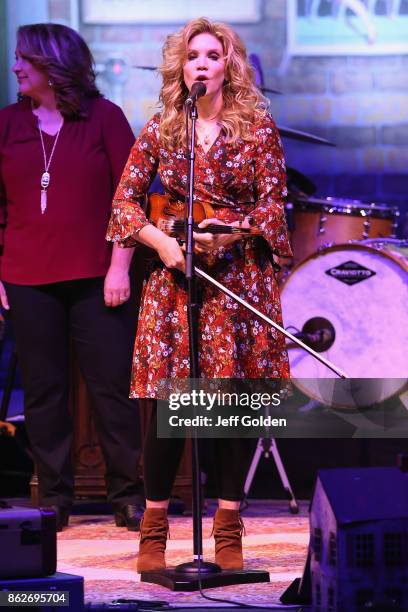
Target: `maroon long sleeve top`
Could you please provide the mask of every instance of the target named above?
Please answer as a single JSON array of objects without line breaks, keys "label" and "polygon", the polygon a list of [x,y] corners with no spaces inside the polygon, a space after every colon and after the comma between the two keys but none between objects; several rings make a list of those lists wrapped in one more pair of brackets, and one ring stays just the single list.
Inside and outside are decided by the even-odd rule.
[{"label": "maroon long sleeve top", "polygon": [[[32,112],[30,102],[26,100],[0,110],[0,242],[3,246],[0,270],[0,279],[17,284],[37,285],[67,280],[104,276],[109,266],[111,247],[104,239],[111,209],[111,201],[134,140],[132,131],[121,109],[106,99],[98,98],[89,101],[88,118],[79,120],[65,120],[59,135],[49,170],[51,179],[48,190],[46,211],[42,215],[40,205],[41,189],[40,180],[45,167],[37,119]],[[48,160],[55,138],[43,132],[44,143]]]}]

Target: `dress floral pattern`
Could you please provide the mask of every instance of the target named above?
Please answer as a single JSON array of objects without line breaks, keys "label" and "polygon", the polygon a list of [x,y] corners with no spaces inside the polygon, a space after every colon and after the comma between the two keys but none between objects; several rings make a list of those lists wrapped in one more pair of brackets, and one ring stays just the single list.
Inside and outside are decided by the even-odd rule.
[{"label": "dress floral pattern", "polygon": [[[272,264],[267,252],[268,248],[278,255],[286,256],[291,254],[284,213],[283,200],[286,195],[285,166],[280,138],[271,116],[267,115],[253,126],[254,140],[228,143],[221,132],[207,153],[199,144],[196,149],[195,182],[195,199],[213,204],[216,217],[226,222],[241,220],[249,214],[262,230],[267,248],[261,248],[259,238],[249,238],[197,258],[196,264],[275,321],[282,323],[279,292]],[[283,336],[213,286],[197,278],[201,301],[199,321],[199,357],[200,375],[205,378],[272,378],[289,376],[289,365]],[[158,264],[145,282],[134,353],[130,397],[156,398],[161,379],[189,377],[189,357],[187,307],[187,297],[182,274]],[[187,180],[188,163],[182,150],[168,150],[161,144],[158,130],[160,118],[158,113],[148,122],[135,142],[115,195],[107,238],[124,247],[134,245],[137,232],[148,223],[141,203],[157,171],[167,193],[183,201]]]}]

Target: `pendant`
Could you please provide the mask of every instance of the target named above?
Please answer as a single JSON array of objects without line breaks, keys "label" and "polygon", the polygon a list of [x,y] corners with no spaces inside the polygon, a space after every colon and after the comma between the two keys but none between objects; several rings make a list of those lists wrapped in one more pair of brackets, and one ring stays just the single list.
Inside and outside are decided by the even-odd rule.
[{"label": "pendant", "polygon": [[47,189],[49,185],[50,181],[50,176],[49,172],[46,171],[42,174],[41,179],[41,186],[43,189]]},{"label": "pendant", "polygon": [[46,189],[42,189],[41,192],[41,214],[45,214],[44,213],[47,207],[47,193]]}]

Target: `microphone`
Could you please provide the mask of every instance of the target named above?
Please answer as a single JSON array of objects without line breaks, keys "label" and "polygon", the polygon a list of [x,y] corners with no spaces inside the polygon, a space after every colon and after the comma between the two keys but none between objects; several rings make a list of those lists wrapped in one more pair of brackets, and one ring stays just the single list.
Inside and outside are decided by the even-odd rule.
[{"label": "microphone", "polygon": [[314,344],[327,341],[332,339],[333,335],[331,330],[323,328],[311,333],[304,332],[300,332],[292,334],[297,338],[303,341],[307,344]]},{"label": "microphone", "polygon": [[186,106],[192,106],[196,103],[197,99],[205,95],[207,90],[206,85],[201,81],[197,81],[193,83],[190,91],[185,103]]},{"label": "microphone", "polygon": [[305,323],[301,331],[292,334],[297,338],[318,352],[327,351],[334,343],[336,336],[335,328],[330,321],[322,317],[313,317]]}]

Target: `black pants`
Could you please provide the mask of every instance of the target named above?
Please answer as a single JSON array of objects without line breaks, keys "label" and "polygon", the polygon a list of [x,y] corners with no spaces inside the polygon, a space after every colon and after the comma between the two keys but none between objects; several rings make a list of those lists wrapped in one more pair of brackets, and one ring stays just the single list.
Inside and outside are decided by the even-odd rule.
[{"label": "black pants", "polygon": [[[169,498],[183,451],[185,443],[185,438],[157,438],[157,406],[155,400],[142,399],[138,401],[152,407],[153,413],[146,435],[144,443],[144,481],[146,498],[153,501],[162,501]],[[207,452],[214,459],[218,497],[225,500],[238,501],[242,500],[245,481],[254,449],[252,441],[247,439],[229,438],[218,439],[204,440],[210,443]]]},{"label": "black pants", "polygon": [[103,277],[68,281],[39,286],[24,286],[5,283],[10,305],[10,309],[25,397],[25,423],[38,469],[40,499],[42,504],[70,505],[73,498],[73,471],[71,459],[72,424],[68,409],[69,373],[69,337],[74,341],[80,366],[92,398],[95,410],[95,422],[106,464],[106,481],[109,501],[116,503],[138,503],[142,484],[137,480],[137,467],[140,455],[140,427],[137,401],[129,399],[130,370],[137,317],[137,305],[135,296],[119,307],[109,308],[103,304]]}]

